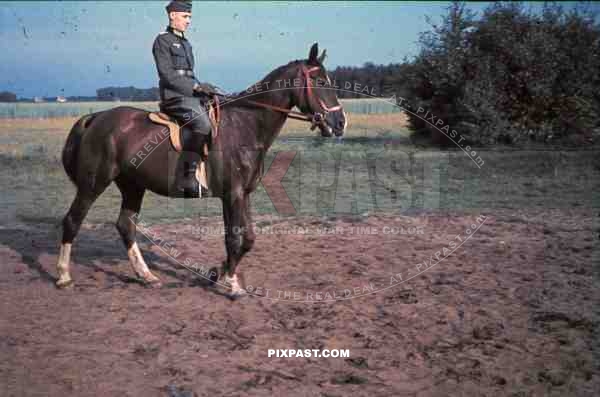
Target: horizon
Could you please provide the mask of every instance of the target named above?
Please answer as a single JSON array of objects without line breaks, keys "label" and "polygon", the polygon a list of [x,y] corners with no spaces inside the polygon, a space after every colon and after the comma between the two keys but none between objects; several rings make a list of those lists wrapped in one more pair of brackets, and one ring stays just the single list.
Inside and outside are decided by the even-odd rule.
[{"label": "horizon", "polygon": [[[440,20],[450,2],[411,2],[407,3],[385,2],[295,2],[277,3],[233,2],[193,2],[193,21],[186,34],[194,50],[196,78],[214,84],[229,92],[242,90],[265,76],[271,70],[292,60],[305,58],[311,45],[317,41],[321,50],[326,48],[328,55],[325,65],[330,71],[339,66],[361,66],[368,61],[378,65],[399,63],[418,54],[418,34],[430,28],[425,19]],[[4,42],[11,43],[10,50],[0,53],[0,90],[15,93],[17,98],[95,96],[97,89],[105,87],[133,87],[147,89],[158,86],[158,78],[151,50],[154,39],[168,24],[165,8],[167,1],[141,2],[134,1],[112,2],[42,2],[16,1],[0,3],[0,36]],[[466,6],[479,15],[490,3],[474,3]],[[539,4],[526,3],[527,7],[536,8]],[[331,43],[342,43],[332,48]]]}]

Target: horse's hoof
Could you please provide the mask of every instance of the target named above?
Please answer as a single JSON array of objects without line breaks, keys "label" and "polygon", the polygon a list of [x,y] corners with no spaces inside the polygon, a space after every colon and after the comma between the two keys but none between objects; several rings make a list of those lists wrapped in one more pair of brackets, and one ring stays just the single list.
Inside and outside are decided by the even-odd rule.
[{"label": "horse's hoof", "polygon": [[144,281],[144,286],[147,288],[155,289],[159,289],[163,286],[161,281],[159,280],[152,280],[150,281]]},{"label": "horse's hoof", "polygon": [[246,291],[242,289],[242,290],[228,292],[227,296],[230,300],[235,301],[245,297],[248,295]]},{"label": "horse's hoof", "polygon": [[58,280],[55,284],[58,289],[69,289],[73,287],[74,285],[74,281],[71,279],[67,280]]}]

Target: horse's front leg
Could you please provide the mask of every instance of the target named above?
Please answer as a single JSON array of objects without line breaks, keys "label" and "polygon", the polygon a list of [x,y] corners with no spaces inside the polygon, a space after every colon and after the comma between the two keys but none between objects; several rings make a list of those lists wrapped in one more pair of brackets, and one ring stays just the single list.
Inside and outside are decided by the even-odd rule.
[{"label": "horse's front leg", "polygon": [[243,254],[242,239],[244,232],[242,225],[244,222],[244,211],[245,207],[244,202],[243,195],[230,198],[223,199],[223,210],[225,234],[225,242],[227,254],[227,258],[222,267],[222,273],[224,276],[225,283],[231,286],[230,298],[235,298],[242,297],[246,292],[240,282],[236,273],[237,266]]},{"label": "horse's front leg", "polygon": [[250,251],[254,245],[256,237],[253,227],[252,223],[252,219],[250,205],[250,195],[245,193],[244,197],[242,217],[242,223],[243,239],[241,247],[240,258]]}]

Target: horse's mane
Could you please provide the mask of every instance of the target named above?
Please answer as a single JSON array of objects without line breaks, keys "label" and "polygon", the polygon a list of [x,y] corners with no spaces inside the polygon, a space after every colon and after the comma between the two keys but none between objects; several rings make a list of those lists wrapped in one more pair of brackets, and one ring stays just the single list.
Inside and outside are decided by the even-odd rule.
[{"label": "horse's mane", "polygon": [[[247,89],[243,90],[238,92],[231,93],[226,95],[225,101],[221,106],[228,107],[226,106],[251,107],[256,106],[243,100],[245,98],[252,99],[252,95],[247,94]],[[270,72],[262,79],[255,83],[250,85],[248,88],[257,85],[263,85],[263,83],[267,82],[272,80],[274,76],[280,75],[282,71],[293,65],[296,65],[305,61],[303,60],[297,59],[280,66]]]}]

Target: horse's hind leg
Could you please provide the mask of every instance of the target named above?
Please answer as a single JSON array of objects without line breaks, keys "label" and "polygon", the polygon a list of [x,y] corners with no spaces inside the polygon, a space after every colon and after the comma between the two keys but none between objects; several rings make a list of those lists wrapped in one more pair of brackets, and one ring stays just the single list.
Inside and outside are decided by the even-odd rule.
[{"label": "horse's hind leg", "polygon": [[115,181],[122,194],[122,201],[121,210],[116,225],[119,232],[126,247],[130,263],[136,275],[142,279],[147,285],[155,287],[161,287],[160,279],[150,271],[143,257],[135,239],[137,218],[140,210],[145,190],[136,186],[133,182],[120,179],[115,180]]},{"label": "horse's hind leg", "polygon": [[99,193],[93,193],[89,192],[85,189],[78,189],[77,193],[66,216],[63,219],[63,234],[57,266],[57,272],[59,277],[55,285],[59,288],[66,288],[73,284],[69,269],[72,243],[78,232],[82,222],[93,203],[99,195]]}]

